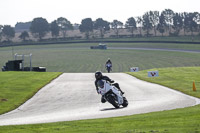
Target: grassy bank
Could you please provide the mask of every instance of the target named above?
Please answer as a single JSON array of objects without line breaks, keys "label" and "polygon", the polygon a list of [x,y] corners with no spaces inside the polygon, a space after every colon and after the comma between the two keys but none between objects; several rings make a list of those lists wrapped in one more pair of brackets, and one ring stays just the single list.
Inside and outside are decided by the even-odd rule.
[{"label": "grassy bank", "polygon": [[[136,73],[128,73],[138,78],[149,82],[161,84],[161,85],[166,86],[173,89],[180,91],[186,94],[194,96],[200,98],[200,67],[181,67],[179,68],[157,68],[148,70],[144,70]],[[150,78],[147,76],[147,72],[150,71],[155,71],[153,70],[158,70],[159,72],[159,77]],[[197,91],[196,92],[192,90],[193,86],[193,82],[195,82],[195,87],[196,85]]]},{"label": "grassy bank", "polygon": [[60,75],[62,73],[53,73],[45,72],[47,73],[29,72],[0,72],[0,114],[7,112],[14,109],[26,101],[34,95],[37,91],[48,83],[53,79]]},{"label": "grassy bank", "polygon": [[[182,109],[177,109],[169,111],[157,112],[130,116],[111,118],[102,119],[86,120],[54,123],[44,124],[27,125],[13,126],[0,126],[0,132],[5,133],[28,133],[26,132],[33,133],[64,133],[68,132],[71,133],[76,132],[81,133],[196,133],[200,132],[200,105],[195,106]],[[136,76],[141,79],[171,87],[172,88],[180,91],[184,91],[184,92],[197,97],[200,97],[200,86],[198,82],[199,78],[200,67],[179,67],[177,68],[171,68],[155,69],[159,71],[159,77],[153,78],[147,78],[147,72],[148,70],[142,71],[135,73],[128,73]],[[196,86],[198,91],[194,92],[192,90],[192,83],[190,83],[194,80],[197,82]]]},{"label": "grassy bank", "polygon": [[5,133],[28,133],[26,132],[33,133],[196,133],[200,132],[200,114],[199,112],[200,106],[194,106],[196,107],[192,107],[183,109],[178,109],[170,111],[157,112],[145,114],[130,116],[103,119],[89,120],[76,121],[66,122],[55,123],[45,124],[27,125],[13,126],[6,126],[0,127],[0,132]]}]

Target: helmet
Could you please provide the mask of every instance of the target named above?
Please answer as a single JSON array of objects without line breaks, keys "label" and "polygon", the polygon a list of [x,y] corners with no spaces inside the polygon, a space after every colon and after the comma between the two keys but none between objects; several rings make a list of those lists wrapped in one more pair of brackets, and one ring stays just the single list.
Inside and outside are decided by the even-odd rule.
[{"label": "helmet", "polygon": [[100,79],[97,83],[97,86],[101,88],[105,87],[104,86],[104,82],[101,80]]},{"label": "helmet", "polygon": [[99,71],[98,70],[95,74],[95,78],[97,79],[101,79],[102,75],[103,74]]}]

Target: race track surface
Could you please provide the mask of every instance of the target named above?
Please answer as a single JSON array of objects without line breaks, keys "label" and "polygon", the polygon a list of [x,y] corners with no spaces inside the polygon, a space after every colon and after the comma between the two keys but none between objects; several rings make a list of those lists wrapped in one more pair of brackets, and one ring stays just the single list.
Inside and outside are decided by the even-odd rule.
[{"label": "race track surface", "polygon": [[0,125],[7,125],[30,124],[41,123],[65,121],[100,118],[120,116],[138,114],[158,111],[169,110],[177,108],[182,108],[195,105],[200,103],[199,99],[192,97],[170,89],[156,84],[154,84],[139,80],[127,74],[121,73],[117,73],[105,74],[120,84],[120,86],[125,93],[125,95],[129,101],[129,105],[125,108],[115,109],[111,104],[107,103],[104,104],[100,103],[101,96],[96,93],[94,82],[94,73],[64,73],[59,77],[43,88],[34,96],[24,104],[15,110],[0,116]]}]

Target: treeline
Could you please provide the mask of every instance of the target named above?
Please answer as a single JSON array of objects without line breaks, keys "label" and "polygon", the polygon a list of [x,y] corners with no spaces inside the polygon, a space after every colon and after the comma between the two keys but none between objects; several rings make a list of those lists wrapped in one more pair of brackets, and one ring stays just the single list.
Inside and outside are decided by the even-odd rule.
[{"label": "treeline", "polygon": [[[66,38],[67,34],[67,31],[77,29],[79,29],[81,33],[84,33],[86,39],[90,39],[91,35],[94,30],[98,30],[99,38],[104,38],[106,31],[113,30],[115,35],[112,35],[117,38],[121,37],[119,36],[120,29],[127,29],[131,36],[128,37],[134,37],[134,31],[139,31],[139,37],[144,35],[148,37],[151,36],[157,36],[158,32],[162,35],[167,33],[168,36],[179,36],[181,30],[184,32],[184,35],[189,32],[193,36],[196,31],[200,36],[200,13],[196,12],[187,13],[189,12],[177,13],[170,9],[166,9],[162,12],[156,11],[151,11],[144,13],[144,15],[137,17],[132,17],[128,18],[126,22],[124,23],[118,20],[114,20],[110,23],[102,18],[99,18],[94,21],[90,18],[86,18],[81,21],[81,24],[72,24],[67,18],[61,17],[57,19],[50,23],[48,23],[46,19],[41,17],[32,19],[32,22],[22,23],[17,23],[19,29],[21,24],[22,28],[24,24],[29,29],[24,31],[23,31],[19,37],[21,40],[26,41],[29,37],[29,32],[36,38],[42,40],[45,35],[50,32],[53,38],[57,39],[61,33],[63,38]],[[3,36],[7,42],[11,41],[15,36],[15,28],[8,25],[0,25],[0,42],[2,42]],[[153,34],[149,32],[153,30]],[[142,34],[143,31],[146,34]]]}]

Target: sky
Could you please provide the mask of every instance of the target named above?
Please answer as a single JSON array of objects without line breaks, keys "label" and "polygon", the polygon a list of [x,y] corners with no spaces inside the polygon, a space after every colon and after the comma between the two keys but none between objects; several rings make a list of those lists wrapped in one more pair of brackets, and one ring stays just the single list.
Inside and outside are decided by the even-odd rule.
[{"label": "sky", "polygon": [[76,23],[80,24],[82,20],[86,18],[92,18],[93,22],[98,18],[102,18],[107,21],[111,22],[116,19],[124,23],[126,22],[128,18],[133,17],[142,16],[145,12],[152,11],[158,11],[160,12],[166,9],[170,9],[177,13],[184,12],[200,12],[200,0],[136,0],[78,0],[0,0],[0,25],[10,25],[14,27],[17,22],[27,22],[31,21],[35,18],[40,17],[44,18],[50,23],[60,17],[67,18],[72,24]]}]

